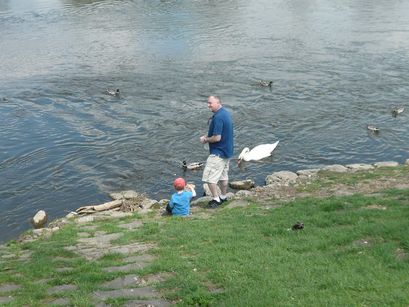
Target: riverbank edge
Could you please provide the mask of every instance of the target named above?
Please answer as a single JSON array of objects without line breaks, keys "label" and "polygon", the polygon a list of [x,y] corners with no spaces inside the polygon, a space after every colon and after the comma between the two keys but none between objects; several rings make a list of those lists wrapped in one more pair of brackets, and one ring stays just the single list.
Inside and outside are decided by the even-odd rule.
[{"label": "riverbank edge", "polygon": [[[409,167],[409,158],[407,158],[403,164],[393,161],[381,161],[370,164],[364,163],[356,163],[343,165],[337,164],[328,165],[321,168],[306,169],[302,169],[295,172],[283,170],[283,171],[274,172],[266,177],[264,186],[259,186],[228,193],[228,201],[246,199],[264,203],[270,200],[292,200],[298,197],[305,197],[310,196],[309,193],[294,191],[298,185],[307,185],[314,181],[321,172],[331,172],[340,174],[344,174],[360,172],[366,172],[381,168],[392,168],[401,166],[405,166]],[[80,207],[76,211],[68,213],[65,217],[55,219],[49,223],[47,227],[37,229],[27,230],[18,236],[17,242],[30,242],[44,236],[48,236],[57,231],[66,224],[74,220],[80,224],[91,223],[95,220],[113,218],[120,218],[134,213],[138,213],[143,215],[154,211],[159,217],[170,199],[165,199],[157,200],[146,197],[144,193],[129,190],[108,194],[114,201],[122,201],[121,209],[126,208],[125,212],[120,211],[118,206],[101,212],[91,210],[87,214],[83,215],[76,213],[85,208],[94,208],[100,206],[105,206],[111,202],[95,205]],[[204,196],[196,199],[191,202],[192,212],[194,215],[195,207],[204,207],[211,198],[210,196]],[[335,191],[335,194],[341,195],[350,192]],[[235,184],[243,182],[248,180],[238,180]]]},{"label": "riverbank edge", "polygon": [[[310,184],[320,180],[323,173],[323,178],[328,174],[338,178],[353,176],[358,180],[371,173],[380,173],[379,181],[386,182],[384,177],[394,173],[397,177],[389,176],[389,185],[379,186],[370,193],[375,193],[387,188],[409,189],[409,158],[404,165],[396,162],[379,162],[372,164],[330,165],[319,169],[300,170],[295,173],[286,171],[276,172],[266,177],[267,185],[232,193],[227,205],[222,206],[221,210],[248,206],[250,202],[270,208],[276,206],[281,206],[284,202],[313,195],[318,197],[350,195],[361,191],[362,186],[359,184],[351,186],[350,190],[338,188],[344,184],[340,181],[335,188],[326,189],[328,193],[320,193],[326,188],[319,187],[320,194],[306,192]],[[118,227],[134,230],[153,219],[159,221],[165,219],[159,214],[163,207],[153,206],[149,209],[142,208],[147,215],[116,211],[91,214],[80,217],[63,218],[52,221],[47,228],[28,232],[24,234],[16,241],[8,242],[11,248],[28,242],[30,247],[37,245],[36,240],[41,239],[38,243],[40,247],[56,232],[66,225],[73,227],[83,235],[85,229],[90,229],[92,237],[79,237],[76,244],[63,247],[91,262],[110,253],[123,253],[127,260],[137,261],[121,267],[125,270],[130,270],[129,274],[134,274],[135,269],[141,269],[140,264],[147,265],[153,260],[149,256],[156,245],[139,242],[123,242],[115,245],[111,245],[116,237],[115,233],[105,232],[95,229],[105,223],[114,224]],[[142,302],[159,306],[167,306],[173,303],[163,300],[155,285],[167,277],[156,275],[146,277],[155,281],[140,288],[153,296]],[[192,204],[192,217],[197,218],[208,218],[217,210],[203,209],[203,205],[207,203],[208,197],[201,197]],[[94,293],[94,301],[103,300],[107,303],[114,295],[123,296],[134,294],[132,289],[125,293],[120,288],[113,291],[99,290]],[[6,264],[10,261],[19,261],[23,263],[31,257],[30,253],[18,248],[19,252],[15,254],[6,254],[0,253],[0,260]],[[12,294],[19,289],[17,284],[0,284],[0,295],[4,287],[9,294],[0,298],[1,303],[13,302],[16,297]],[[49,295],[53,296],[53,291],[77,291],[74,284],[58,285],[51,288]],[[64,293],[55,295],[61,298],[46,302],[57,305],[57,303],[69,304],[69,300]],[[4,246],[0,246],[0,251],[11,250]],[[132,282],[134,282],[138,275],[132,275]],[[117,269],[116,265],[106,269]],[[117,195],[126,195],[128,191]],[[290,180],[296,176],[294,183]],[[118,280],[122,281],[123,277]],[[369,177],[369,181],[373,180]]]}]

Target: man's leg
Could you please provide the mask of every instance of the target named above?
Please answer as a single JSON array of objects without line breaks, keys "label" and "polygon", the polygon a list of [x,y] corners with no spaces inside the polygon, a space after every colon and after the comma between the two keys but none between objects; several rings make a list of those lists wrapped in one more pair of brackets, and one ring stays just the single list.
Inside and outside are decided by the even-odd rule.
[{"label": "man's leg", "polygon": [[[228,184],[228,180],[220,180],[219,183],[219,185],[221,192],[222,195],[226,195],[227,193]],[[218,196],[220,196],[219,194]]]},{"label": "man's leg", "polygon": [[214,199],[218,198],[219,196],[219,194],[217,184],[213,183],[207,183],[209,187],[211,193]]},{"label": "man's leg", "polygon": [[229,162],[229,160],[225,160],[225,164],[220,178],[218,184],[220,188],[221,192],[221,193],[219,196],[219,197],[222,203],[223,202],[227,200],[227,196],[228,180]]}]

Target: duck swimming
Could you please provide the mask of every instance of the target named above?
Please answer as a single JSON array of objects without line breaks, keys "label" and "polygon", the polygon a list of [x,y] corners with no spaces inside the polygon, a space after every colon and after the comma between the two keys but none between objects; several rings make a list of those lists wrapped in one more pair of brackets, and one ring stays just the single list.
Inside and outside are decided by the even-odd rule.
[{"label": "duck swimming", "polygon": [[400,114],[404,112],[403,111],[406,109],[403,107],[393,107],[391,111],[393,116],[395,117]]},{"label": "duck swimming", "polygon": [[259,86],[264,87],[270,87],[271,89],[273,82],[274,81],[269,81],[269,82],[261,80],[260,82],[259,80]]},{"label": "duck swimming", "polygon": [[271,156],[272,153],[277,146],[279,142],[278,140],[277,142],[276,142],[272,144],[262,144],[255,147],[251,150],[247,147],[243,149],[238,158],[238,164],[240,164],[242,160],[247,161],[256,161]]},{"label": "duck swimming", "polygon": [[120,90],[118,89],[114,90],[106,90],[106,94],[113,96],[119,97],[120,95]]},{"label": "duck swimming", "polygon": [[203,162],[194,162],[189,164],[188,165],[186,161],[183,161],[182,163],[182,167],[185,169],[193,170],[201,168],[204,164]]},{"label": "duck swimming", "polygon": [[367,125],[367,129],[372,132],[374,133],[378,133],[380,130],[379,128],[373,125]]}]

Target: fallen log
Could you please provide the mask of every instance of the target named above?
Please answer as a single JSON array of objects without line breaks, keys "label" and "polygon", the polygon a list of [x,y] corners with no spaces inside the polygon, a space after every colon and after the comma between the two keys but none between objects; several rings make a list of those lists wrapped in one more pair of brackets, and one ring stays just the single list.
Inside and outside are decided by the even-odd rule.
[{"label": "fallen log", "polygon": [[103,211],[110,210],[120,207],[122,205],[123,201],[122,199],[117,199],[119,200],[116,200],[99,205],[94,205],[84,206],[77,209],[76,208],[76,212],[80,215],[90,214]]}]

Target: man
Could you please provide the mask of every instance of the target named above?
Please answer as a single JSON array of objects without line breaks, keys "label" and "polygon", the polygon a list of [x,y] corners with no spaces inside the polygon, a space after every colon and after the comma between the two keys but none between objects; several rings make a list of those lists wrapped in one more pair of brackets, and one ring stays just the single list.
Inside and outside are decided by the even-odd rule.
[{"label": "man", "polygon": [[[233,122],[230,114],[222,105],[220,98],[216,96],[208,96],[208,107],[214,114],[210,121],[208,134],[200,137],[200,141],[202,144],[209,143],[209,150],[210,154],[207,160],[203,174],[202,181],[208,184],[210,190],[213,198],[208,204],[207,208],[217,208],[226,198],[228,182],[229,161],[233,154]],[[216,185],[219,185],[221,193],[220,196]]]}]

